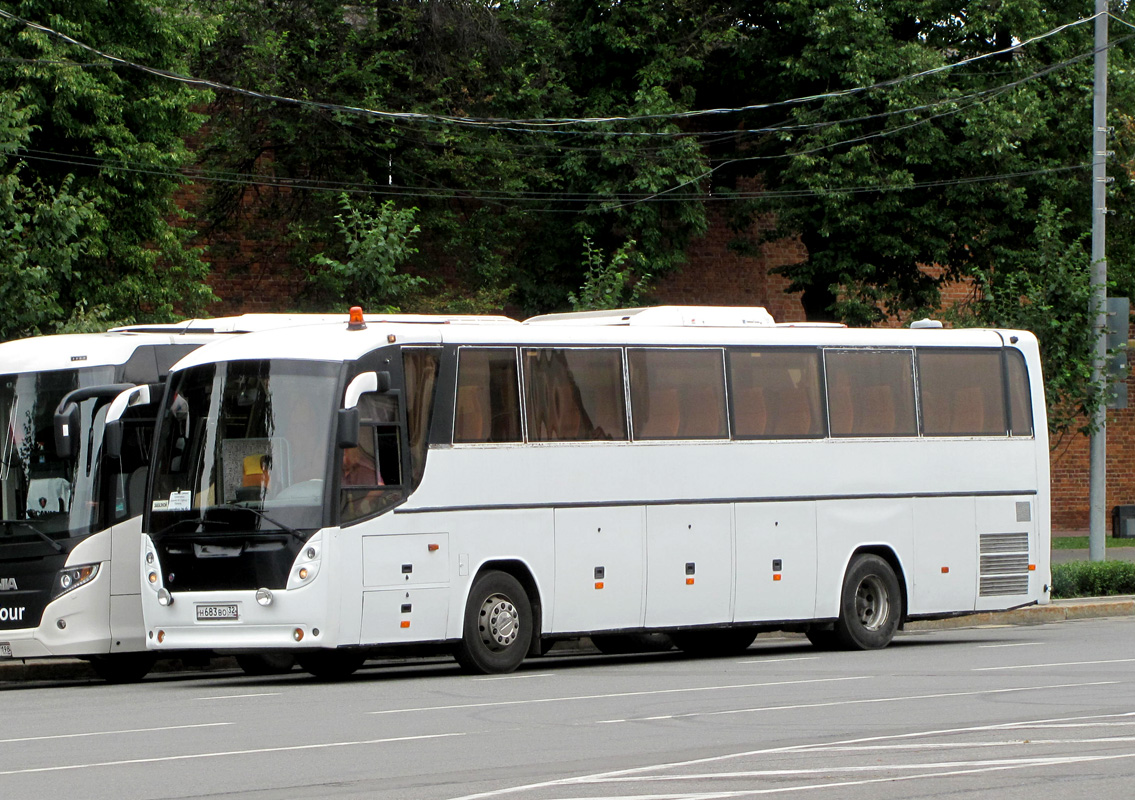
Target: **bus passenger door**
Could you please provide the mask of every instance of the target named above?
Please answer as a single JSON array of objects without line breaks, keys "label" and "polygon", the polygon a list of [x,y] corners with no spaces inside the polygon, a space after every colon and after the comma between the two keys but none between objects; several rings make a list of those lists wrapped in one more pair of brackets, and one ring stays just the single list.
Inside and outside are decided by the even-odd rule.
[{"label": "bus passenger door", "polygon": [[734,621],[739,622],[812,619],[815,611],[817,546],[816,541],[816,511],[814,502],[737,504],[736,508],[737,554],[737,582]]},{"label": "bus passenger door", "polygon": [[729,622],[732,594],[732,507],[727,504],[647,507],[648,585],[646,623],[648,627],[669,627]]},{"label": "bus passenger door", "polygon": [[643,625],[644,562],[645,556],[643,507],[555,509],[555,591],[551,630],[557,632],[598,631],[637,628]]}]

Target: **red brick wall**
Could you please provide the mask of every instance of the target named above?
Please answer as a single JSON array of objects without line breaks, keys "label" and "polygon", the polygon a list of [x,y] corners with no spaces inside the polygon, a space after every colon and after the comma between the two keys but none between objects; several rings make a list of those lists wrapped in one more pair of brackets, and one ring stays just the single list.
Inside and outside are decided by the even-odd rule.
[{"label": "red brick wall", "polygon": [[[744,255],[730,249],[728,245],[740,235],[731,229],[724,203],[709,204],[709,226],[705,236],[692,242],[686,253],[687,261],[680,271],[662,278],[650,294],[663,303],[681,305],[764,306],[778,322],[804,321],[805,317],[798,295],[785,294],[789,279],[770,273],[774,268],[802,261],[806,256],[805,247],[796,239],[787,239],[761,244],[758,254]],[[757,219],[745,233],[747,238],[755,240],[760,232],[770,226],[770,219]]]}]

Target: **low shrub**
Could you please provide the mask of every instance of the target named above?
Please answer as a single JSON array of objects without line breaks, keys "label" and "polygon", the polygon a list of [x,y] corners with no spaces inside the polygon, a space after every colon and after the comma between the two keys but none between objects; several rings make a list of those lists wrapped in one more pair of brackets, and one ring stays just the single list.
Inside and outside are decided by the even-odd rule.
[{"label": "low shrub", "polygon": [[1054,599],[1135,594],[1135,562],[1119,561],[1085,562],[1077,561],[1052,564],[1052,591],[1050,596]]}]

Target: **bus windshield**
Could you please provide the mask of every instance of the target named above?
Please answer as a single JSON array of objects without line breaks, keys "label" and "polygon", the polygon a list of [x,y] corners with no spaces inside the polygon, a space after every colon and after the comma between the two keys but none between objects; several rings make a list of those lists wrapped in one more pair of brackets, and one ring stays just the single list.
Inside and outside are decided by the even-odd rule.
[{"label": "bus windshield", "polygon": [[331,410],[337,406],[339,364],[285,360],[259,360],[206,364],[173,373],[160,425],[157,458],[155,463],[150,528],[157,535],[164,533],[201,533],[245,535],[252,532],[319,528],[324,518],[324,481],[333,447]]},{"label": "bus windshield", "polygon": [[0,513],[3,519],[0,534],[4,541],[31,541],[45,537],[55,540],[84,536],[92,532],[99,519],[96,482],[99,473],[96,456],[102,440],[102,427],[93,425],[96,415],[105,414],[105,402],[93,398],[79,403],[82,433],[77,457],[65,460],[57,455],[53,427],[54,411],[64,396],[73,390],[113,382],[114,367],[95,367],[86,369],[0,375]]}]

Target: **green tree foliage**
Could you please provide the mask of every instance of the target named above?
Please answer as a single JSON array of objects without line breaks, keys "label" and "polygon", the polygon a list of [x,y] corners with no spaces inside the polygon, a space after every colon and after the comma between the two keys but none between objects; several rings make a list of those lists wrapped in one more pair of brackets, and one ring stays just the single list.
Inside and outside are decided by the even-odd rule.
[{"label": "green tree foliage", "polygon": [[322,252],[313,257],[312,262],[323,269],[311,277],[338,300],[347,300],[350,305],[362,305],[367,311],[396,313],[425,282],[424,278],[398,272],[398,267],[417,251],[409,243],[421,229],[414,222],[415,208],[398,210],[392,201],[386,201],[376,209],[366,202],[361,208],[353,204],[347,194],[340,196],[342,212],[334,217],[345,248],[345,261],[339,261]]},{"label": "green tree foliage", "polygon": [[[215,0],[205,4],[221,21],[217,43],[204,52],[200,71],[214,80],[296,98],[311,98],[347,106],[487,120],[479,125],[416,118],[369,118],[344,112],[218,94],[212,135],[203,153],[213,168],[302,181],[305,187],[348,184],[417,208],[423,248],[410,267],[416,274],[446,278],[448,295],[438,287],[427,304],[438,305],[438,297],[505,296],[528,312],[566,306],[568,292],[582,285],[584,268],[574,256],[581,235],[612,251],[632,238],[656,275],[677,267],[689,238],[705,230],[705,210],[697,198],[697,179],[707,172],[704,152],[672,119],[586,125],[532,126],[493,123],[489,120],[669,114],[691,108],[705,53],[722,48],[731,37],[725,18],[707,14],[716,4],[692,0],[661,4],[648,0],[620,2],[521,0],[513,3],[416,1],[347,6],[322,0],[284,0],[268,6],[256,0]],[[275,193],[261,189],[263,219],[303,226],[308,246],[333,237],[333,198],[326,192],[299,190]],[[239,222],[239,202],[256,183],[217,185],[208,215],[217,226]],[[675,203],[628,202],[627,194],[662,193],[692,181],[689,198]],[[307,263],[312,253],[300,250],[298,261]]]},{"label": "green tree foliage", "polygon": [[[745,172],[761,176],[769,193],[759,208],[777,213],[778,226],[770,236],[799,234],[810,255],[806,262],[783,270],[803,294],[808,316],[868,325],[890,316],[919,316],[938,307],[940,287],[947,281],[991,274],[1008,261],[1025,268],[1042,199],[1069,211],[1065,242],[1090,226],[1089,173],[1083,167],[1091,159],[1091,24],[1081,25],[999,56],[944,70],[948,64],[1023,43],[1091,11],[1084,2],[965,3],[942,0],[900,0],[884,3],[784,0],[760,5],[748,18],[757,33],[749,42],[750,60],[760,59],[781,97],[826,94],[826,99],[765,111],[750,118],[750,127],[788,120],[792,126],[755,142]],[[1112,50],[1114,106],[1129,107],[1135,85],[1127,72],[1129,44]],[[1120,267],[1130,262],[1130,223],[1115,229],[1110,248]],[[1122,175],[1113,190],[1117,203],[1131,194],[1130,180]],[[937,69],[921,78],[888,83],[899,77]]]},{"label": "green tree foliage", "polygon": [[[16,20],[1,19],[0,28],[0,135],[4,140],[2,221],[6,241],[0,266],[10,283],[3,296],[5,324],[0,334],[8,337],[119,320],[160,320],[177,311],[196,313],[213,296],[203,282],[206,270],[198,252],[186,244],[191,231],[175,222],[180,215],[171,199],[182,182],[177,171],[191,159],[184,138],[198,128],[202,118],[189,110],[203,95],[177,83],[109,62],[88,50]],[[65,0],[22,0],[5,8],[24,20],[42,24],[106,53],[161,69],[185,69],[185,58],[208,34],[207,20],[165,0]]]},{"label": "green tree foliage", "polygon": [[30,111],[19,106],[17,93],[0,92],[0,152],[6,156],[5,170],[0,175],[0,341],[51,328],[52,324],[67,318],[68,312],[60,305],[59,286],[69,280],[76,261],[86,247],[85,230],[94,210],[82,195],[71,193],[72,177],[65,177],[56,189],[36,182],[29,185],[23,181],[29,171],[24,163],[12,157],[29,141],[30,129],[26,122]]},{"label": "green tree foliage", "polygon": [[573,311],[613,309],[633,307],[640,303],[651,276],[645,273],[636,274],[634,268],[638,259],[632,250],[635,244],[634,240],[627,241],[606,260],[601,250],[595,247],[590,239],[585,236],[583,257],[587,268],[583,284],[578,294],[569,291],[568,298]]}]

